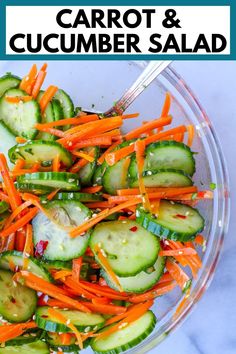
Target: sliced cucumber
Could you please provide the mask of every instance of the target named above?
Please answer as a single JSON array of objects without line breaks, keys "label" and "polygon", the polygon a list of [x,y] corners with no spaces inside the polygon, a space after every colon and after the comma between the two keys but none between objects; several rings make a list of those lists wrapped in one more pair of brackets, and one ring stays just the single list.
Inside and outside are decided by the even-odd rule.
[{"label": "sliced cucumber", "polygon": [[27,332],[21,336],[15,338],[6,342],[5,341],[5,346],[20,346],[22,345],[31,343],[36,341],[41,338],[42,332],[41,330],[36,331],[38,332],[27,333]]},{"label": "sliced cucumber", "polygon": [[9,346],[3,347],[0,348],[0,354],[18,354],[16,353],[23,354],[49,354],[50,352],[48,345],[44,341],[40,340],[38,340],[36,341],[31,343],[20,345]]},{"label": "sliced cucumber", "polygon": [[21,81],[19,77],[15,76],[12,75],[8,73],[0,78],[0,98],[7,90],[11,89],[16,88],[19,86],[20,82]]},{"label": "sliced cucumber", "polygon": [[64,200],[66,201],[53,201],[44,206],[50,216],[50,220],[42,213],[38,213],[33,220],[34,242],[35,246],[40,240],[49,242],[44,253],[44,258],[48,260],[57,260],[66,261],[80,256],[84,254],[88,245],[90,232],[87,232],[84,236],[73,238],[71,238],[66,230],[60,227],[74,227],[82,224],[85,220],[90,218],[91,214],[90,210],[78,201]]},{"label": "sliced cucumber", "polygon": [[[143,180],[146,187],[180,187],[191,186],[193,183],[191,179],[185,174],[181,171],[176,170],[172,169],[168,169],[164,170],[154,170],[144,171],[143,176]],[[136,180],[129,185],[132,187],[138,187],[139,183],[138,180]]]},{"label": "sliced cucumber", "polygon": [[11,322],[24,322],[30,319],[34,313],[37,305],[37,295],[35,291],[15,282],[13,279],[13,273],[9,271],[5,270],[0,270],[0,314],[7,320]]},{"label": "sliced cucumber", "polygon": [[[125,292],[140,293],[144,292],[151,288],[157,283],[164,271],[165,265],[165,258],[159,256],[157,260],[154,265],[147,270],[143,271],[132,277],[118,277],[119,283],[121,284],[122,288]],[[105,278],[106,281],[110,287],[116,290],[119,290],[116,285],[110,278],[108,274],[103,270],[101,272],[101,276]]]},{"label": "sliced cucumber", "polygon": [[136,214],[137,222],[145,228],[145,229],[162,238],[167,238],[172,240],[185,242],[194,238],[196,234],[201,232],[204,227],[204,219],[197,210],[187,205],[176,203],[169,201],[162,200],[160,204],[159,214],[157,218],[149,213],[145,212],[142,206],[137,209]]},{"label": "sliced cucumber", "polygon": [[43,186],[51,188],[58,188],[71,191],[76,191],[80,189],[78,176],[76,174],[65,172],[36,172],[34,173],[28,173],[24,175],[19,176],[17,179],[17,183],[25,184],[29,184]]},{"label": "sliced cucumber", "polygon": [[4,213],[5,212],[9,209],[9,204],[8,203],[4,201],[0,201],[0,214]]},{"label": "sliced cucumber", "polygon": [[100,201],[103,199],[101,195],[97,194],[84,193],[76,192],[58,192],[54,198],[54,199],[59,200],[74,200],[82,202],[89,202]]},{"label": "sliced cucumber", "polygon": [[[129,349],[135,346],[141,342],[152,332],[155,327],[156,322],[156,318],[152,311],[148,311],[137,320],[129,324],[125,327],[117,331],[102,339],[96,338],[92,339],[90,343],[92,349],[95,353],[102,354],[106,353],[107,354],[114,354],[124,352]],[[106,329],[110,327],[106,327],[105,331]]]},{"label": "sliced cucumber", "polygon": [[19,190],[22,192],[28,192],[33,193],[39,195],[44,195],[49,193],[53,191],[53,188],[42,185],[35,184],[31,183],[26,183],[16,182],[15,184],[18,190]]},{"label": "sliced cucumber", "polygon": [[[43,114],[42,115],[42,123],[47,123],[52,122],[55,120],[54,116],[54,112],[53,107],[51,102],[49,102]],[[37,139],[39,139],[47,141],[55,140],[56,137],[54,135],[44,132],[42,132],[40,131],[37,136]],[[44,91],[40,91],[39,96],[38,94],[37,101],[39,102],[44,93]]]},{"label": "sliced cucumber", "polygon": [[113,195],[116,194],[117,190],[119,189],[123,189],[128,187],[128,169],[127,160],[126,158],[121,160],[112,166],[108,166],[106,169],[102,179],[102,184],[106,192]]},{"label": "sliced cucumber", "polygon": [[10,103],[6,101],[5,97],[10,96],[16,97],[26,95],[24,91],[17,89],[11,89],[6,91],[0,100],[0,118],[12,132],[14,134],[17,136],[21,136],[27,139],[33,139],[37,135],[37,131],[33,126],[41,121],[41,116],[40,107],[37,101],[32,99],[31,101],[25,102],[21,101],[18,103]]},{"label": "sliced cucumber", "polygon": [[[103,316],[98,314],[90,313],[86,313],[75,310],[68,310],[60,309],[56,310],[61,313],[65,317],[80,331],[85,331],[83,330],[89,331],[103,327],[105,320]],[[70,332],[71,330],[65,325],[60,322],[52,316],[48,314],[49,307],[41,307],[36,310],[36,318],[35,320],[39,328],[46,330],[50,332]]]},{"label": "sliced cucumber", "polygon": [[[60,89],[59,89],[54,96],[54,98],[58,100],[60,103],[62,107],[63,113],[63,117],[66,118],[74,117],[74,105],[70,97],[64,90]],[[66,130],[70,127],[68,126],[64,126],[64,130]]]},{"label": "sliced cucumber", "polygon": [[[17,268],[22,269],[23,265],[23,253],[18,251],[6,251],[0,255],[0,268],[4,269],[9,270],[11,269],[10,265],[15,264],[13,265]],[[48,281],[53,281],[53,279],[51,275],[47,269],[45,269],[43,265],[36,259],[30,256],[29,258],[28,256],[28,262],[26,270]]]},{"label": "sliced cucumber", "polygon": [[93,184],[98,185],[102,185],[102,179],[106,169],[108,165],[107,165],[105,161],[102,165],[96,167],[93,177]]},{"label": "sliced cucumber", "polygon": [[71,335],[69,344],[65,345],[63,344],[60,336],[58,333],[54,333],[50,332],[51,333],[47,333],[47,337],[46,338],[47,342],[52,350],[58,352],[60,348],[62,351],[63,352],[73,352],[75,351],[76,353],[79,352],[79,348],[78,345],[74,344],[76,343],[76,337]]},{"label": "sliced cucumber", "polygon": [[9,150],[9,157],[12,163],[15,163],[17,159],[21,158],[25,160],[27,169],[37,162],[42,164],[40,166],[46,167],[51,166],[54,158],[58,155],[60,160],[66,167],[70,167],[72,164],[72,160],[71,155],[68,150],[67,150],[58,143],[57,142],[40,140],[34,141],[28,141],[24,144],[20,144],[16,145]]},{"label": "sliced cucumber", "polygon": [[63,119],[64,115],[63,114],[63,109],[61,104],[60,101],[54,98],[51,102],[54,116],[54,120],[57,121]]},{"label": "sliced cucumber", "polygon": [[72,268],[72,262],[70,261],[60,261],[56,260],[52,261],[48,260],[43,260],[42,263],[45,268],[49,270],[55,269],[58,270],[71,270]]},{"label": "sliced cucumber", "polygon": [[160,247],[160,245],[157,238],[138,224],[136,222],[129,220],[122,221],[116,221],[104,222],[97,225],[92,233],[90,241],[90,246],[98,262],[100,262],[96,254],[96,246],[98,245],[105,253],[114,272],[121,277],[128,277],[133,276],[150,267],[156,262],[157,257]]},{"label": "sliced cucumber", "polygon": [[[8,157],[8,150],[14,146],[16,142],[15,139],[15,137],[10,131],[5,124],[1,121],[0,122],[0,137],[1,145],[0,149],[1,153],[3,153],[7,160],[8,166],[11,169],[13,166]],[[0,181],[2,181],[2,177],[0,173]]]},{"label": "sliced cucumber", "polygon": [[96,161],[98,157],[99,153],[99,148],[97,147],[94,147],[90,148],[86,148],[84,149],[85,153],[92,153],[93,151],[94,161],[89,163],[80,169],[78,173],[80,179],[81,185],[85,186],[89,186],[92,184],[92,180],[96,167]]}]

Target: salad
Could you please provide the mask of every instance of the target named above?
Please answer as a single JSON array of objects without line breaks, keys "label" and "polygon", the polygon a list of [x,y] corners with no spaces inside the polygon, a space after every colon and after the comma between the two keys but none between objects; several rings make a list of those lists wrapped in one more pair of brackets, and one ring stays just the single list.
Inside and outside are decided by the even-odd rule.
[{"label": "salad", "polygon": [[152,310],[155,299],[179,288],[185,300],[191,290],[192,278],[196,278],[202,262],[198,252],[206,243],[203,234],[205,220],[196,207],[199,201],[213,198],[212,191],[198,189],[192,178],[196,169],[194,155],[191,149],[194,138],[194,126],[169,126],[174,120],[170,114],[171,96],[167,92],[160,118],[144,123],[126,134],[121,131],[125,119],[139,119],[136,113],[105,117],[83,112],[74,106],[70,96],[63,90],[51,84],[45,91],[41,89],[47,73],[47,63],[38,70],[35,64],[23,79],[8,73],[0,79],[0,298],[0,353],[30,353],[44,354],[52,352],[77,352],[89,346],[96,353],[120,353],[139,344],[154,330],[157,319]]}]

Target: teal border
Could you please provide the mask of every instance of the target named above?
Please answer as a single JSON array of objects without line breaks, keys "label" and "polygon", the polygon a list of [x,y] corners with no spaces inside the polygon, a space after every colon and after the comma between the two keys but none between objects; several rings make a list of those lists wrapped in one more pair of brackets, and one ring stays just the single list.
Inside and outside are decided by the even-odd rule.
[{"label": "teal border", "polygon": [[[81,60],[157,60],[161,59],[166,60],[236,60],[236,0],[168,0],[119,0],[102,0],[98,1],[94,0],[30,0],[0,0],[0,60]],[[168,55],[160,54],[156,55],[140,54],[119,55],[119,54],[104,55],[94,54],[58,54],[54,55],[40,54],[39,55],[25,54],[20,55],[16,54],[7,55],[5,46],[6,30],[6,7],[11,5],[20,6],[104,6],[174,6],[230,6],[230,17],[231,23],[230,30],[231,34],[230,43],[230,54],[226,55],[212,54],[208,55],[200,54]]]}]

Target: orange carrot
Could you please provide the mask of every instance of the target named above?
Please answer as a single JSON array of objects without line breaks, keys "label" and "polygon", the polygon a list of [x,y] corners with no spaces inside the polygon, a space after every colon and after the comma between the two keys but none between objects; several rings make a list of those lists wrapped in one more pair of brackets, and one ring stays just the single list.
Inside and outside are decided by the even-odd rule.
[{"label": "orange carrot", "polygon": [[16,234],[15,245],[16,250],[22,252],[24,249],[25,244],[26,240],[26,227],[25,226],[21,228],[23,229],[18,230]]},{"label": "orange carrot", "polygon": [[159,253],[159,255],[164,257],[164,256],[168,257],[166,256],[177,256],[181,255],[185,256],[189,256],[197,254],[196,250],[190,247],[185,247],[177,250],[161,250]]},{"label": "orange carrot", "polygon": [[70,321],[67,317],[58,311],[52,308],[49,308],[48,310],[48,314],[53,318],[60,323],[64,324],[65,325],[72,330],[72,331],[75,335],[78,342],[79,346],[82,351],[83,347],[83,343],[80,332],[77,329]]},{"label": "orange carrot", "polygon": [[4,192],[0,191],[0,200],[5,201],[8,203],[9,203],[9,198]]},{"label": "orange carrot", "polygon": [[180,287],[183,291],[186,286],[188,282],[190,279],[186,273],[181,269],[177,263],[169,259],[167,259],[166,266],[166,268],[170,274]]},{"label": "orange carrot", "polygon": [[77,259],[73,259],[72,266],[72,277],[75,281],[79,282],[80,278],[81,269],[82,265],[83,259],[84,258],[80,257]]},{"label": "orange carrot", "polygon": [[58,129],[51,128],[43,126],[45,125],[43,124],[38,124],[40,123],[36,124],[34,125],[36,126],[34,126],[37,130],[48,133],[52,135],[56,136],[60,138],[63,138],[65,136],[64,132]]},{"label": "orange carrot", "polygon": [[16,104],[20,102],[28,102],[32,100],[34,98],[31,96],[5,96],[4,99],[9,103]]},{"label": "orange carrot", "polygon": [[109,152],[110,152],[115,149],[115,147],[119,145],[120,143],[121,142],[116,142],[114,143],[101,155],[97,161],[100,166],[104,161],[106,156]]},{"label": "orange carrot", "polygon": [[140,137],[140,135],[144,133],[153,129],[167,125],[171,123],[172,119],[171,115],[167,117],[161,117],[157,119],[151,121],[133,130],[125,135],[125,139],[128,140],[129,140]]},{"label": "orange carrot", "polygon": [[43,94],[39,102],[40,106],[42,112],[44,112],[48,104],[52,99],[57,91],[58,91],[58,87],[52,85],[50,86],[49,86]]},{"label": "orange carrot", "polygon": [[161,117],[166,117],[169,113],[170,108],[171,104],[171,96],[169,92],[166,92],[166,95],[164,103],[161,114]]},{"label": "orange carrot", "polygon": [[54,172],[58,172],[60,169],[60,157],[58,153],[53,160],[52,169]]},{"label": "orange carrot", "polygon": [[19,88],[24,91],[28,94],[31,95],[32,89],[32,87],[35,81],[37,73],[37,67],[34,63],[30,70],[29,74],[24,77],[21,82]]},{"label": "orange carrot", "polygon": [[133,303],[137,303],[147,301],[155,298],[156,297],[161,296],[171,291],[175,288],[176,284],[175,282],[171,281],[170,282],[166,282],[159,284],[158,284],[150,290],[143,294],[137,295],[132,295],[129,297],[129,301]]},{"label": "orange carrot", "polygon": [[[84,159],[88,161],[88,162],[92,162],[94,161],[94,157],[90,156],[90,155],[80,151],[75,151],[71,153],[76,156]],[[92,146],[94,146],[93,144]]]},{"label": "orange carrot", "polygon": [[47,199],[50,200],[52,200],[59,191],[61,189],[57,189],[53,191],[47,195]]},{"label": "orange carrot", "polygon": [[34,99],[36,99],[38,95],[43,84],[46,77],[46,71],[41,69],[38,74],[33,87],[32,90],[32,95]]},{"label": "orange carrot", "polygon": [[16,137],[15,139],[17,143],[22,144],[28,141],[27,140],[27,139],[20,137]]},{"label": "orange carrot", "polygon": [[15,163],[15,165],[12,170],[14,172],[16,172],[21,169],[25,166],[25,160],[21,159],[17,159]]},{"label": "orange carrot", "polygon": [[194,131],[194,127],[193,125],[189,125],[185,128],[187,128],[188,136],[188,138],[187,145],[191,147],[193,142],[195,130]]},{"label": "orange carrot", "polygon": [[70,345],[72,336],[74,336],[70,333],[64,333],[60,334],[60,337],[62,345]]},{"label": "orange carrot", "polygon": [[156,200],[152,201],[151,208],[152,215],[153,214],[157,217],[159,214],[160,205],[161,199],[154,199]]},{"label": "orange carrot", "polygon": [[101,191],[103,187],[101,186],[94,186],[90,187],[87,187],[82,189],[81,192],[84,193],[88,193],[93,194]]},{"label": "orange carrot", "polygon": [[206,242],[206,240],[203,235],[199,234],[195,237],[194,241],[195,243],[201,246],[204,246]]},{"label": "orange carrot", "polygon": [[115,207],[110,209],[106,209],[100,212],[97,216],[92,218],[86,222],[81,225],[77,227],[76,227],[70,231],[70,236],[73,237],[80,235],[89,229],[108,216],[112,214],[130,206],[138,204],[140,201],[139,199],[135,198],[132,199],[134,200],[128,201]]},{"label": "orange carrot", "polygon": [[142,197],[142,199],[143,205],[145,210],[150,211],[151,211],[151,208],[149,198],[147,193],[142,174],[143,172],[144,162],[145,144],[143,140],[137,140],[135,143],[136,158],[137,162],[138,176],[139,190]]},{"label": "orange carrot", "polygon": [[89,139],[83,140],[82,140],[74,145],[74,149],[79,149],[92,146],[102,146],[111,145],[112,143],[112,138],[111,136],[107,136],[101,135],[99,136],[93,137]]},{"label": "orange carrot", "polygon": [[121,293],[122,292],[123,292],[122,286],[121,285],[109,262],[106,257],[103,253],[104,252],[97,244],[95,247],[95,251],[97,255],[99,263],[100,263],[105,270],[106,272],[112,280],[116,285]]},{"label": "orange carrot", "polygon": [[95,294],[94,295],[93,297],[97,296],[101,296],[106,297],[110,299],[119,300],[127,300],[128,298],[127,294],[122,292],[123,293],[121,293],[110,288],[106,286],[100,286],[96,284],[80,280],[79,286],[88,291],[91,293]]},{"label": "orange carrot", "polygon": [[3,343],[7,342],[8,340],[13,339],[21,335],[28,329],[38,328],[35,322],[31,321],[31,322],[22,323],[14,324],[1,325],[0,338],[0,342]]},{"label": "orange carrot", "polygon": [[174,140],[178,142],[183,142],[184,137],[184,133],[177,133],[179,134],[175,134],[173,137]]},{"label": "orange carrot", "polygon": [[99,208],[97,209],[111,208],[112,206],[112,204],[106,201],[99,201],[101,202],[97,201],[99,202],[89,202],[84,204],[91,209],[95,209]]},{"label": "orange carrot", "polygon": [[[82,167],[86,166],[89,162],[89,161],[83,158],[84,159],[82,159],[78,161],[71,167],[69,171],[73,173],[75,173],[79,171]],[[96,156],[95,155],[95,149],[92,149],[86,154],[92,157]]]},{"label": "orange carrot", "polygon": [[68,289],[70,291],[72,290],[74,294],[78,296],[82,296],[86,298],[87,299],[91,299],[97,296],[93,294],[89,291],[88,291],[81,286],[81,283],[74,279],[76,278],[72,278],[72,276],[71,275],[64,280],[64,279],[61,280],[65,285]]},{"label": "orange carrot", "polygon": [[85,305],[78,301],[72,299],[66,295],[64,295],[65,291],[57,286],[56,286],[37,276],[32,273],[30,273],[26,271],[19,271],[21,272],[15,274],[15,280],[18,281],[23,278],[26,286],[43,293],[46,294],[51,297],[61,301],[69,305],[73,306],[78,310],[84,312],[90,312],[90,311]]},{"label": "orange carrot", "polygon": [[42,127],[43,128],[52,128],[56,126],[75,125],[79,125],[99,120],[99,119],[98,115],[94,114],[90,115],[88,115],[83,117],[79,117],[67,118],[56,121],[40,124]]},{"label": "orange carrot", "polygon": [[56,280],[60,279],[65,278],[72,275],[72,271],[68,270],[62,270],[58,271],[53,274],[53,278]]},{"label": "orange carrot", "polygon": [[131,114],[125,114],[121,115],[122,119],[128,119],[137,118],[139,115],[139,113],[135,113]]},{"label": "orange carrot", "polygon": [[16,222],[0,232],[0,237],[6,237],[15,232],[24,226],[30,221],[33,219],[36,214],[37,214],[38,210],[37,208],[32,208],[29,212],[19,219]]},{"label": "orange carrot", "polygon": [[12,223],[17,216],[20,215],[21,212],[27,208],[32,204],[31,201],[26,201],[14,210],[7,220],[6,225],[5,223],[5,227],[4,229],[8,228]]}]

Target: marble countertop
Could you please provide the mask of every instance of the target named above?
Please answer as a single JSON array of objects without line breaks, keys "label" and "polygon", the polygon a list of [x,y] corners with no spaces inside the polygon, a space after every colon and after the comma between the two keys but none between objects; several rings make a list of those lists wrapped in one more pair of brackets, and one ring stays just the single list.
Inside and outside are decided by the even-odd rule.
[{"label": "marble countertop", "polygon": [[220,140],[229,171],[231,196],[231,216],[229,230],[225,240],[223,254],[217,268],[216,274],[210,287],[205,294],[194,311],[180,328],[156,348],[149,353],[152,354],[236,354],[236,279],[235,275],[236,263],[236,185],[236,162],[235,158],[236,152],[236,61],[232,62],[220,61],[181,61],[173,63],[174,68],[180,73],[193,90],[210,117]]}]

